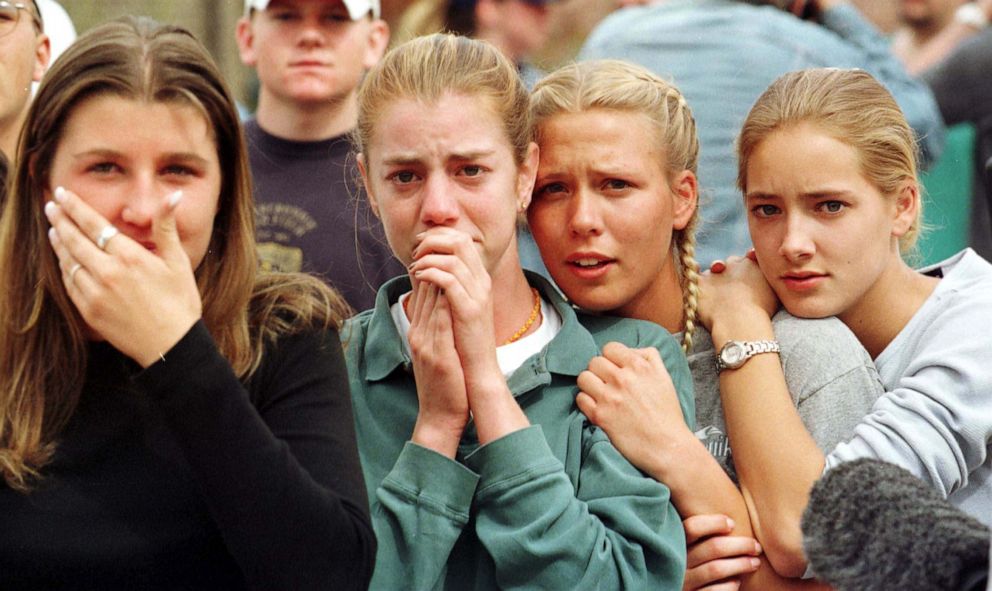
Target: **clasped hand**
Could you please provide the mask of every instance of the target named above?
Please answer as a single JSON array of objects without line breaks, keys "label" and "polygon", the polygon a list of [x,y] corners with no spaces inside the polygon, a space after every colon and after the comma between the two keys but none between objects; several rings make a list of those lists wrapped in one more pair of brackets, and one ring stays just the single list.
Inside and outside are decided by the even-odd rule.
[{"label": "clasped hand", "polygon": [[476,246],[468,235],[452,228],[438,227],[422,233],[413,254],[414,261],[408,268],[414,286],[409,307],[410,323],[409,341],[420,407],[412,440],[453,458],[471,411],[476,416],[480,439],[496,435],[494,430],[486,431],[492,394],[503,394],[514,404],[498,366],[496,358],[491,279]]}]

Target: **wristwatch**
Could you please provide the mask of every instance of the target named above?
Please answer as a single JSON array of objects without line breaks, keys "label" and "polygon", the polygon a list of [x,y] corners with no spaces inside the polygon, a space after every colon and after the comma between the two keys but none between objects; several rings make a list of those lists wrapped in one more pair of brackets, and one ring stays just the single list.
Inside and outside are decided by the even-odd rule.
[{"label": "wristwatch", "polygon": [[747,360],[756,355],[766,353],[780,353],[780,347],[776,340],[742,341],[730,340],[725,343],[716,357],[717,370],[722,371],[726,369],[736,369],[744,365]]},{"label": "wristwatch", "polygon": [[983,29],[989,25],[989,15],[979,6],[971,2],[967,2],[956,9],[953,17],[954,21],[971,27],[977,30]]}]

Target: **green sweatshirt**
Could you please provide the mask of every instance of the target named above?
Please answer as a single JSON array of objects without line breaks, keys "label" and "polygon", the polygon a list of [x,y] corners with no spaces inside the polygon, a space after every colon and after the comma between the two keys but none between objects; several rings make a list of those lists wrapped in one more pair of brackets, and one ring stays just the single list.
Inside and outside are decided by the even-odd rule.
[{"label": "green sweatshirt", "polygon": [[471,590],[510,588],[541,589],[681,589],[686,561],[684,531],[666,486],[644,475],[623,458],[600,429],[591,425],[575,405],[576,379],[606,342],[619,341],[633,347],[657,347],[674,382],[685,417],[694,417],[692,383],[686,360],[674,338],[655,324],[635,320],[579,315],[550,286],[534,274],[527,277],[562,317],[562,329],[542,352],[530,358],[508,378],[508,386],[533,425],[481,446],[470,421],[454,460],[409,441],[419,408],[412,368],[388,308],[411,286],[407,277],[396,278],[380,288],[375,307],[353,318],[342,331],[353,399],[359,447],[378,546],[372,589]]}]

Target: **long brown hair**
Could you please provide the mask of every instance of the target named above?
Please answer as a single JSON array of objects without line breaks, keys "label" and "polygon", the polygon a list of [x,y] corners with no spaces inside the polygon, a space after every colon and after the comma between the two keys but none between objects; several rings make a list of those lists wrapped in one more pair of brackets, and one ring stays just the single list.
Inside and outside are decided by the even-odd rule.
[{"label": "long brown hair", "polygon": [[219,201],[208,252],[194,273],[203,303],[203,320],[220,350],[240,378],[248,377],[259,365],[265,340],[309,325],[338,326],[347,308],[342,299],[316,280],[296,275],[256,275],[253,208],[245,145],[234,103],[219,71],[203,47],[188,31],[145,19],[128,18],[100,26],[81,36],[49,70],[30,109],[20,138],[18,163],[0,222],[0,333],[0,472],[9,486],[24,492],[54,452],[56,437],[76,409],[87,366],[87,342],[84,323],[64,289],[57,258],[46,240],[48,225],[42,210],[48,193],[52,161],[71,111],[84,99],[104,94],[135,100],[190,105],[202,112],[214,136],[222,179]]}]

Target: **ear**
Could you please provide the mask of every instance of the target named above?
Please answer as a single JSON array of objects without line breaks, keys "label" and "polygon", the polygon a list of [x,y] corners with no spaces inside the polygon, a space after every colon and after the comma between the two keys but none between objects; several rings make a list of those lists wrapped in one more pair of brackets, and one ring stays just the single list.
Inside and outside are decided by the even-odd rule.
[{"label": "ear", "polygon": [[370,206],[374,214],[379,218],[379,211],[378,204],[371,189],[367,168],[367,164],[364,157],[364,154],[359,153],[356,158],[359,171],[361,175],[366,195],[369,200]]},{"label": "ear", "polygon": [[50,40],[48,36],[44,34],[39,34],[35,50],[36,56],[36,60],[32,78],[34,82],[40,82],[49,65],[50,57]]},{"label": "ear", "polygon": [[370,69],[376,65],[382,57],[389,42],[390,36],[390,32],[388,24],[383,19],[371,19],[368,40],[368,46],[363,61],[363,65],[366,70]]},{"label": "ear", "polygon": [[894,205],[892,235],[897,238],[902,237],[912,229],[916,221],[920,207],[920,197],[918,183],[912,180],[906,180],[903,184],[895,198]]},{"label": "ear", "polygon": [[236,30],[236,37],[240,58],[243,64],[253,67],[257,64],[257,57],[254,48],[254,39],[253,24],[250,17],[241,17],[237,23]]},{"label": "ear", "polygon": [[532,197],[539,161],[539,146],[532,141],[528,146],[526,155],[518,168],[517,203],[517,213],[525,213],[528,207]]},{"label": "ear", "polygon": [[698,205],[698,182],[694,173],[688,170],[684,170],[676,176],[671,184],[671,190],[673,202],[673,229],[682,230],[688,225]]}]

